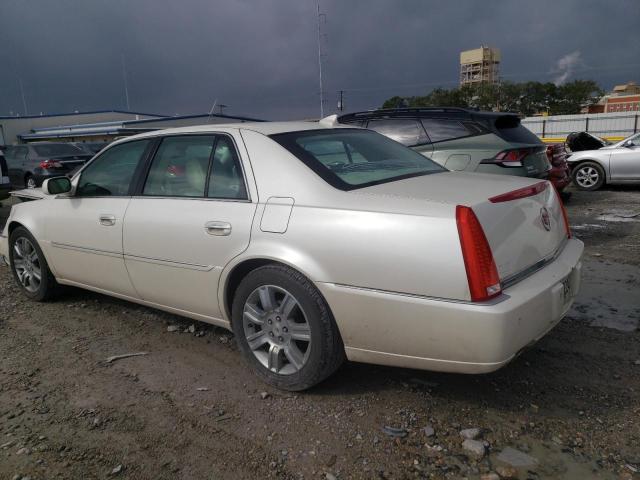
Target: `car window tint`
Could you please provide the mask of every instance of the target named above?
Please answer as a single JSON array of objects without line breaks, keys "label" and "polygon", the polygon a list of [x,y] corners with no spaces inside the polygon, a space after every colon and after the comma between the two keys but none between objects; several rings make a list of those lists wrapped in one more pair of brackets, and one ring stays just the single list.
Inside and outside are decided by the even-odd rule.
[{"label": "car window tint", "polygon": [[352,129],[324,129],[271,135],[271,138],[287,149],[332,186],[344,190],[349,190],[410,177],[442,172],[444,168],[417,152],[370,130]]},{"label": "car window tint", "polygon": [[153,160],[143,191],[143,195],[156,196],[189,197],[204,197],[206,180],[215,137],[211,135],[201,136],[187,136],[167,137],[163,139]]},{"label": "car window tint", "polygon": [[33,148],[39,157],[54,156],[71,156],[76,155],[83,154],[81,149],[71,144],[43,144],[39,145],[34,145]]},{"label": "car window tint", "polygon": [[469,136],[472,134],[461,122],[455,120],[439,119],[422,119],[422,124],[432,142],[436,142],[454,139]]},{"label": "car window tint", "polygon": [[246,199],[247,195],[239,159],[235,148],[230,138],[222,136],[216,141],[212,162],[211,172],[209,180],[208,197],[212,198],[233,199]]},{"label": "car window tint", "polygon": [[76,192],[76,196],[128,196],[130,185],[136,168],[143,155],[150,140],[140,140],[117,145],[107,150],[99,156],[82,171]]},{"label": "car window tint", "polygon": [[371,129],[405,145],[409,146],[427,143],[429,140],[420,124],[417,120],[405,119],[375,119],[368,122],[367,128]]},{"label": "car window tint", "polygon": [[541,143],[540,139],[533,133],[521,124],[520,119],[514,115],[505,115],[495,119],[495,125],[498,134],[504,141],[515,143],[520,143],[537,144]]}]

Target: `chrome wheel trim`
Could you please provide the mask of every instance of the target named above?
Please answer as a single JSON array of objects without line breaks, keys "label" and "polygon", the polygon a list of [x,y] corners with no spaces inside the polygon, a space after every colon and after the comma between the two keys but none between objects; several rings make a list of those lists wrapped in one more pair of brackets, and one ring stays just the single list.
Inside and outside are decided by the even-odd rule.
[{"label": "chrome wheel trim", "polygon": [[588,166],[583,167],[579,168],[576,174],[576,181],[579,186],[587,188],[594,186],[599,180],[599,173],[594,167]]},{"label": "chrome wheel trim", "polygon": [[282,375],[290,375],[296,373],[302,369],[308,360],[311,350],[311,330],[305,313],[296,298],[289,292],[280,287],[273,285],[264,285],[255,289],[246,300],[243,310],[243,331],[249,347],[256,358],[263,366],[272,372]]},{"label": "chrome wheel trim", "polygon": [[29,177],[27,180],[26,184],[27,188],[34,189],[37,187],[35,179],[33,177]]},{"label": "chrome wheel trim", "polygon": [[40,287],[42,279],[42,270],[39,256],[32,242],[27,237],[19,237],[14,243],[13,247],[12,264],[18,279],[25,290],[31,293],[37,292]]}]

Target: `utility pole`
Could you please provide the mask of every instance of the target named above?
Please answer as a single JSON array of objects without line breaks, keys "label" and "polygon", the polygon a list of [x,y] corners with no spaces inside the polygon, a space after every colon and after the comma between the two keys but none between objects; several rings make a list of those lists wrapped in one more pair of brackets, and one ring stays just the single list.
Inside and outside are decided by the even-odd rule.
[{"label": "utility pole", "polygon": [[18,79],[20,90],[23,105],[24,115],[27,116],[28,112],[26,100],[24,92],[23,84],[21,78],[18,78]]},{"label": "utility pole", "polygon": [[126,72],[125,59],[124,54],[121,55],[122,63],[122,71],[124,86],[127,112],[128,111],[130,110],[129,96],[128,92],[127,77]]},{"label": "utility pole", "polygon": [[319,79],[320,99],[320,118],[324,118],[323,95],[322,67],[322,51],[321,36],[322,38],[321,29],[321,24],[323,17],[326,22],[326,15],[320,13],[320,0],[317,0],[317,32],[318,54]]},{"label": "utility pole", "polygon": [[343,95],[344,91],[340,89],[339,93],[338,110],[342,112],[344,109]]}]

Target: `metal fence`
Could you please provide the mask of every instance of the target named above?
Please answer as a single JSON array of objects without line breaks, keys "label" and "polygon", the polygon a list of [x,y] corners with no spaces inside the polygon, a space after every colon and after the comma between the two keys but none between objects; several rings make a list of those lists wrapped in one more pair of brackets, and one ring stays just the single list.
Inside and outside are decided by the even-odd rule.
[{"label": "metal fence", "polygon": [[597,136],[613,140],[625,138],[640,131],[640,112],[617,112],[615,113],[608,113],[588,114],[529,117],[522,119],[522,124],[534,133],[543,139],[564,139],[571,132],[586,131]]}]

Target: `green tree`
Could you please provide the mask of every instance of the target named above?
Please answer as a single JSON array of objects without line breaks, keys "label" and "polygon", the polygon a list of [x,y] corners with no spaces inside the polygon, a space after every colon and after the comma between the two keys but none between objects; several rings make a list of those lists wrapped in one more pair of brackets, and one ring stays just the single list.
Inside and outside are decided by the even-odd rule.
[{"label": "green tree", "polygon": [[424,96],[403,97],[395,96],[384,102],[383,108],[412,107],[457,107],[516,112],[528,116],[543,112],[547,112],[551,114],[578,114],[583,106],[595,103],[604,93],[595,81],[587,80],[576,80],[559,86],[549,82],[524,82],[520,83],[504,82],[498,85],[485,84],[464,86],[450,89],[436,88]]}]

